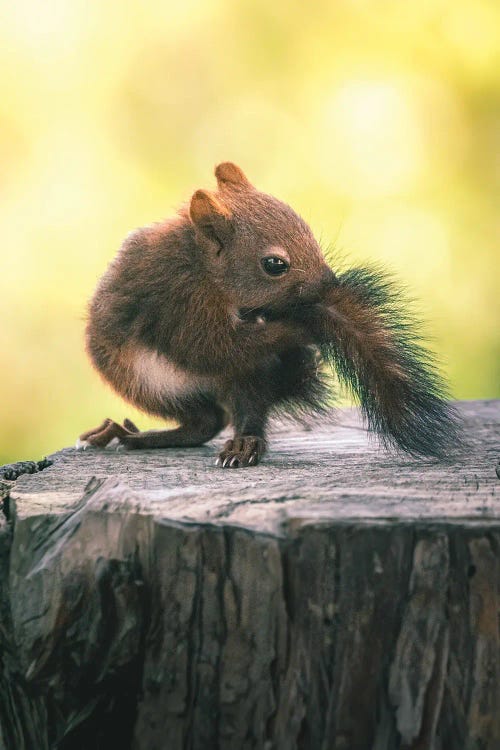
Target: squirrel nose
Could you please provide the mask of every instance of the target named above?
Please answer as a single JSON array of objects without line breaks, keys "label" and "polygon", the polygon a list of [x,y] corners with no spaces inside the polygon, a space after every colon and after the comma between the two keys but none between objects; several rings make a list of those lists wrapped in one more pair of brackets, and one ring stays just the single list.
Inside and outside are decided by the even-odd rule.
[{"label": "squirrel nose", "polygon": [[308,284],[301,283],[297,285],[296,290],[303,303],[315,303],[320,301],[326,292],[338,283],[335,275],[329,267],[325,266],[316,277],[315,280]]}]

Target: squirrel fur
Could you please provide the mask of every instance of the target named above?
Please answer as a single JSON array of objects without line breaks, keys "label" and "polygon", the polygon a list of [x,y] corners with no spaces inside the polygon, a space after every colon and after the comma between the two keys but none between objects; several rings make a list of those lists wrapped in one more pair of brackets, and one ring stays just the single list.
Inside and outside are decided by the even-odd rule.
[{"label": "squirrel fur", "polygon": [[319,364],[321,359],[333,366],[339,378],[358,399],[369,428],[377,432],[385,444],[418,455],[442,456],[456,437],[456,423],[431,355],[420,344],[417,322],[408,315],[406,303],[389,277],[379,270],[357,268],[337,275],[332,271],[308,225],[288,205],[255,189],[238,166],[228,162],[216,166],[217,191],[198,190],[174,217],[130,233],[101,280],[90,303],[85,344],[92,363],[106,381],[125,399],[145,412],[180,423],[176,429],[140,432],[128,419],[121,425],[109,420],[80,436],[81,442],[102,448],[115,439],[126,449],[196,446],[208,441],[230,422],[235,436],[226,443],[216,462],[226,469],[257,464],[266,448],[265,432],[269,414],[280,410],[316,412],[326,409],[331,390]]}]

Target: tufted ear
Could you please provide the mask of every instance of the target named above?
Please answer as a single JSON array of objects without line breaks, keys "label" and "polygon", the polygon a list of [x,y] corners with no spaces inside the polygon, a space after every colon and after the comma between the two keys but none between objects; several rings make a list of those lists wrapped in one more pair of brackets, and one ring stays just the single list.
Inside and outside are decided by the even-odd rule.
[{"label": "tufted ear", "polygon": [[243,172],[238,166],[231,162],[224,162],[215,167],[215,174],[219,188],[230,187],[235,187],[249,189],[253,189],[253,187],[246,177]]},{"label": "tufted ear", "polygon": [[233,233],[233,225],[231,219],[232,215],[229,209],[218,197],[207,191],[199,189],[195,192],[191,199],[189,211],[191,220],[198,230],[207,238],[215,242],[219,245],[219,250],[230,239]]}]

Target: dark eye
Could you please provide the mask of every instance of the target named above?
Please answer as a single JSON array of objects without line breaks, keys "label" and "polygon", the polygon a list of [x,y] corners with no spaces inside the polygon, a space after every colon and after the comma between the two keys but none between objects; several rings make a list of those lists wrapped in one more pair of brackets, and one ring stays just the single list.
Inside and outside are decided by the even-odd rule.
[{"label": "dark eye", "polygon": [[261,259],[261,264],[263,268],[266,273],[272,276],[279,276],[285,274],[289,269],[289,265],[286,261],[281,258],[274,256],[269,256]]}]

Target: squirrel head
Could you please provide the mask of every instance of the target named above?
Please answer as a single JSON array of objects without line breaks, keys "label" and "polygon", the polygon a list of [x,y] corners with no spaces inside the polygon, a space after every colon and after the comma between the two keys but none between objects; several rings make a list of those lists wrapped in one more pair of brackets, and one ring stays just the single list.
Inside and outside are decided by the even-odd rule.
[{"label": "squirrel head", "polygon": [[192,197],[189,206],[189,215],[195,230],[196,241],[204,254],[209,273],[239,310],[258,310],[279,311],[296,304],[313,302],[319,299],[323,290],[333,284],[335,279],[308,225],[286,204],[255,189],[238,166],[226,161],[215,168],[218,188],[216,192],[197,190]]}]

